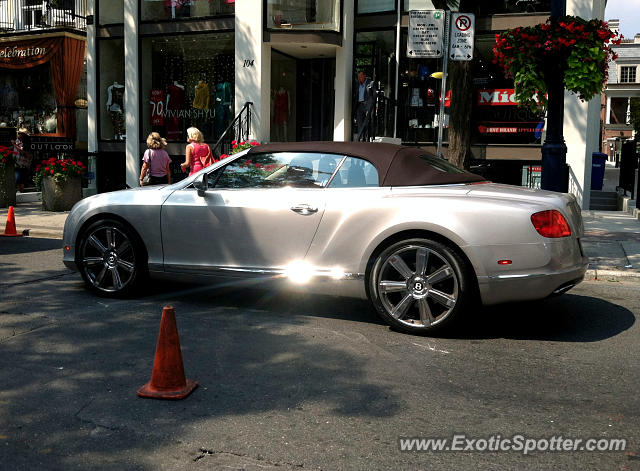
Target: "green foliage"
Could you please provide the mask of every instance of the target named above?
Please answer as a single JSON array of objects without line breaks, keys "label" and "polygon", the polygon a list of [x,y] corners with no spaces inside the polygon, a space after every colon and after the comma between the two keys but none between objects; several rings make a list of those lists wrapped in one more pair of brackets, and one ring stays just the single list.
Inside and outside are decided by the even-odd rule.
[{"label": "green foliage", "polygon": [[586,20],[578,17],[566,16],[555,21],[528,27],[519,27],[496,35],[496,44],[494,48],[494,62],[502,67],[507,77],[514,77],[516,97],[521,106],[530,107],[534,112],[546,109],[548,84],[563,75],[565,87],[578,95],[581,100],[588,100],[601,92],[606,81],[608,70],[608,62],[617,58],[611,47],[620,43],[621,38],[607,28],[607,24],[600,20]]}]

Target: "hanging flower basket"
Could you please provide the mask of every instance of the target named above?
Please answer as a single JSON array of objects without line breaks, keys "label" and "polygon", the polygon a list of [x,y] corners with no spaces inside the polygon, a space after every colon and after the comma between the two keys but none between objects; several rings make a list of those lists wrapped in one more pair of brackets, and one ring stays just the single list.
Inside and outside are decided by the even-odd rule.
[{"label": "hanging flower basket", "polygon": [[71,159],[60,159],[54,157],[43,161],[36,168],[36,174],[34,178],[36,185],[42,192],[42,205],[44,210],[51,211],[67,211],[71,209],[75,203],[82,198],[82,192],[81,177],[86,168],[82,163]]},{"label": "hanging flower basket", "polygon": [[607,79],[609,61],[618,58],[611,47],[620,43],[622,36],[618,36],[610,30],[605,22],[596,19],[588,20],[572,16],[566,16],[555,21],[528,27],[519,27],[496,35],[496,43],[494,47],[494,60],[505,72],[506,77],[514,79],[516,100],[523,106],[529,107],[534,113],[546,110],[548,84],[563,75],[565,88],[575,93],[582,100],[588,100],[601,93]]},{"label": "hanging flower basket", "polygon": [[16,152],[9,148],[4,146],[0,146],[0,207],[14,206],[16,202],[15,175],[14,171],[16,158]]}]

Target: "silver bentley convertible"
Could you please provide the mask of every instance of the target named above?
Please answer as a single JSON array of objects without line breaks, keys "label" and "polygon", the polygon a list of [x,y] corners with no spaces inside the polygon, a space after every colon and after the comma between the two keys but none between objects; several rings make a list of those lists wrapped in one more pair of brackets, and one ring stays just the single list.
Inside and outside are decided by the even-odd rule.
[{"label": "silver bentley convertible", "polygon": [[461,170],[419,148],[379,143],[302,142],[264,145],[231,156],[174,185],[140,188],[101,194],[81,200],[68,215],[64,230],[64,264],[80,272],[88,288],[101,295],[125,295],[146,277],[195,278],[205,283],[217,277],[278,279],[283,285],[318,293],[368,299],[384,321],[405,332],[432,332],[450,323],[479,302],[485,305],[538,299],[565,292],[583,279],[588,263],[581,246],[583,226],[580,210],[573,195],[489,183],[479,176]]}]

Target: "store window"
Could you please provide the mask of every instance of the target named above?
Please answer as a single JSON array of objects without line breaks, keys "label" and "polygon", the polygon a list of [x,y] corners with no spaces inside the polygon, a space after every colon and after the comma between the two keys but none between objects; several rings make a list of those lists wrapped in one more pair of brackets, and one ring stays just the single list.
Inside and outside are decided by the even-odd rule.
[{"label": "store window", "polygon": [[[394,132],[395,108],[395,102],[394,98],[396,78],[395,37],[395,31],[384,31],[360,32],[356,33],[356,48],[354,58],[356,71],[362,71],[367,79],[373,80],[376,93],[375,112],[375,118],[372,123],[371,135],[392,137]],[[359,91],[357,85],[354,89],[354,119],[358,129],[358,101],[360,97],[355,95]]]},{"label": "store window", "polygon": [[311,30],[340,31],[340,0],[267,0],[267,28],[272,29]]},{"label": "store window", "polygon": [[100,99],[100,138],[104,140],[124,140],[126,136],[125,123],[125,96],[124,43],[123,39],[111,39],[109,40],[100,40],[98,44],[99,53]]},{"label": "store window", "polygon": [[98,21],[100,25],[116,24],[124,22],[124,0],[98,0]]},{"label": "store window", "polygon": [[375,13],[392,11],[396,11],[396,4],[395,0],[357,0],[357,13],[360,14]]},{"label": "store window", "polygon": [[516,14],[539,13],[543,13],[550,12],[551,8],[551,0],[504,0],[500,1],[492,0],[480,0],[477,2],[478,6],[478,11],[480,15],[502,14]]},{"label": "store window", "polygon": [[38,66],[22,69],[0,69],[0,127],[17,128],[25,127],[32,134],[57,133],[56,102],[52,83],[50,66],[48,62]]},{"label": "store window", "polygon": [[233,15],[235,10],[235,0],[143,0],[141,13],[142,21],[146,21],[169,20],[212,17],[218,16]]},{"label": "store window", "polygon": [[[441,8],[437,8],[434,4],[432,0],[404,0],[403,5],[404,3],[404,11],[406,12],[412,10],[432,10],[443,9]],[[445,2],[440,2],[443,3]]]},{"label": "store window", "polygon": [[[443,64],[442,59],[418,58],[408,58],[406,50],[407,46],[407,30],[402,32],[398,100],[398,113],[397,134],[404,142],[433,143],[437,141],[441,79],[431,76],[437,72],[442,72]],[[447,133],[449,101],[445,100],[445,130],[444,141]]]},{"label": "store window", "polygon": [[[501,144],[540,144],[545,123],[543,116],[523,107],[519,107],[516,100],[513,79],[505,78],[503,71],[492,62],[493,56],[492,49],[496,39],[489,37],[476,37],[472,74],[474,96],[471,121],[472,129],[472,143]],[[452,100],[455,100],[455,88],[452,92]]]},{"label": "store window", "polygon": [[148,72],[143,74],[142,83],[143,109],[143,136],[153,131],[158,132],[169,141],[186,142],[186,129],[194,125],[203,133],[206,142],[214,144],[234,118],[234,79],[235,75],[234,36],[232,32],[210,34],[146,38],[142,40],[142,63],[146,65]]},{"label": "store window", "polygon": [[637,66],[620,66],[620,83],[636,83],[636,74]]}]

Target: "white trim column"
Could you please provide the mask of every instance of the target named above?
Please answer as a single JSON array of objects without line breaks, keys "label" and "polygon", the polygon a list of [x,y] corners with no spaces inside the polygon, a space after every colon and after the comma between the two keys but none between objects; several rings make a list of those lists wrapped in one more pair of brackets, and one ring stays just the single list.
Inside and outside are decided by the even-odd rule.
[{"label": "white trim column", "polygon": [[352,86],[355,80],[353,68],[353,62],[354,20],[355,16],[354,7],[354,0],[343,0],[342,28],[343,32],[342,43],[342,47],[338,47],[336,51],[336,72],[334,84],[335,94],[334,128],[333,141],[352,141]]},{"label": "white trim column", "polygon": [[246,102],[253,102],[252,110],[251,138],[263,143],[268,142],[270,135],[270,118],[271,62],[271,48],[269,44],[264,43],[263,26],[264,4],[263,0],[236,0],[235,5],[235,103],[234,118],[238,114]]},{"label": "white trim column", "polygon": [[124,0],[124,43],[125,65],[125,96],[124,100],[126,133],[126,182],[129,187],[139,187],[140,163],[140,143],[139,128],[140,118],[139,99],[140,93],[138,75],[139,64],[138,49],[138,0]]},{"label": "white trim column", "polygon": [[[567,157],[566,162],[570,165],[569,184],[569,192],[575,195],[582,209],[589,209],[590,201],[592,160],[592,153],[599,151],[599,138],[601,103],[601,96],[597,95],[588,102],[581,102],[576,95],[565,91],[564,136],[567,147]],[[567,15],[579,16],[586,19],[598,18],[604,19],[605,0],[567,0],[566,7]]]}]

